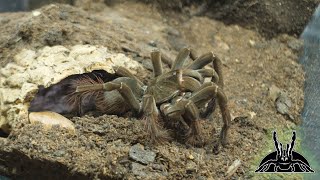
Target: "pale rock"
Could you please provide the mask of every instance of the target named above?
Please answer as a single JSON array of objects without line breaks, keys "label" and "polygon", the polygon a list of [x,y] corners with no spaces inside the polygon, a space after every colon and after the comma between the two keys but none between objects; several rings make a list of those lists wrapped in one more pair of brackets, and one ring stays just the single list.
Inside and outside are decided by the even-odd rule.
[{"label": "pale rock", "polygon": [[49,111],[46,111],[42,112],[31,112],[29,115],[29,120],[31,124],[41,123],[44,127],[46,129],[50,129],[55,125],[59,125],[60,127],[68,129],[70,133],[75,133],[75,128],[73,122],[70,121],[70,120],[63,116],[57,113]]},{"label": "pale rock", "polygon": [[35,17],[39,16],[40,14],[41,16],[41,12],[39,11],[32,11],[32,15]]},{"label": "pale rock", "polygon": [[252,47],[254,47],[256,43],[255,42],[254,40],[249,40],[249,45]]},{"label": "pale rock", "polygon": [[275,101],[279,96],[281,92],[281,91],[277,86],[273,85],[269,88],[269,97],[274,103]]},{"label": "pale rock", "polygon": [[110,73],[114,73],[113,67],[118,66],[122,66],[126,67],[134,74],[146,70],[138,62],[134,61],[123,54],[117,53],[109,52],[107,48],[102,46],[84,45],[76,45],[70,48],[62,46],[45,47],[36,51],[25,49],[22,50],[15,55],[13,62],[8,63],[5,67],[0,69],[0,85],[1,105],[0,114],[6,118],[7,125],[14,128],[18,122],[28,118],[28,107],[39,85],[43,86],[46,88],[61,81],[63,79],[71,75],[91,72],[94,70],[104,70]]}]

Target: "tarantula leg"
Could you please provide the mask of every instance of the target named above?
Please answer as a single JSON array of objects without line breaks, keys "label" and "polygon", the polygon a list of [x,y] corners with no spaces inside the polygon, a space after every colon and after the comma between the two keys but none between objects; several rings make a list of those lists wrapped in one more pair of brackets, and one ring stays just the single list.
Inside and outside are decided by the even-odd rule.
[{"label": "tarantula leg", "polygon": [[198,58],[198,56],[195,50],[194,49],[190,49],[190,57],[193,61],[194,60]]},{"label": "tarantula leg", "polygon": [[121,66],[116,66],[114,67],[115,71],[115,74],[122,77],[129,77],[135,80],[140,84],[138,85],[143,85],[143,83],[134,75],[126,68]]},{"label": "tarantula leg", "polygon": [[[198,69],[200,70],[196,70],[204,77],[210,77],[212,78],[211,81],[217,84],[219,81],[219,77],[216,71],[212,69]],[[208,105],[204,111],[202,112],[201,113],[201,117],[206,118],[210,116],[214,111],[216,106],[216,99],[214,98],[212,98],[208,104]],[[210,83],[209,83],[210,85],[212,84]]]},{"label": "tarantula leg", "polygon": [[[188,90],[192,92],[196,90],[201,86],[200,81],[190,76],[183,76],[186,74],[183,74],[182,70],[177,70],[176,73],[178,86],[181,92],[187,90]],[[195,76],[197,76],[196,72],[194,75]],[[203,80],[200,78],[199,76],[200,80]],[[192,75],[191,73],[188,74]],[[199,75],[201,76],[200,73]]]},{"label": "tarantula leg", "polygon": [[119,82],[106,82],[108,83],[101,84],[97,84],[85,85],[77,86],[76,90],[77,94],[78,92],[82,92],[98,90],[103,90],[108,91],[117,90],[121,95],[128,103],[131,108],[137,113],[141,112],[140,111],[140,106],[139,102],[136,98],[132,91],[125,83]]},{"label": "tarantula leg", "polygon": [[207,118],[215,111],[216,105],[216,98],[212,98],[209,102],[206,108],[202,113],[201,111],[201,117],[203,118]]},{"label": "tarantula leg", "polygon": [[160,143],[164,142],[169,139],[170,139],[167,131],[163,130],[158,121],[160,115],[153,96],[148,94],[143,96],[142,107],[143,114],[146,121],[146,129],[151,138],[151,142],[155,142]]},{"label": "tarantula leg", "polygon": [[181,89],[185,91],[185,90],[193,92],[197,90],[201,87],[201,85],[199,81],[191,77],[185,77],[181,78],[183,79],[181,83]]},{"label": "tarantula leg", "polygon": [[153,65],[153,69],[154,77],[156,77],[162,74],[163,72],[162,64],[161,59],[161,55],[159,51],[155,51],[151,53],[151,60]]},{"label": "tarantula leg", "polygon": [[211,81],[217,84],[218,84],[219,80],[219,77],[216,71],[212,69],[199,69],[196,71],[202,75],[202,77],[211,77],[212,79]]},{"label": "tarantula leg", "polygon": [[189,57],[190,53],[190,49],[188,48],[183,48],[179,53],[176,58],[172,65],[171,70],[177,70],[182,68],[184,63]]},{"label": "tarantula leg", "polygon": [[161,54],[161,61],[169,66],[169,68],[171,68],[173,63],[173,60],[168,56],[162,53]]},{"label": "tarantula leg", "polygon": [[185,130],[188,130],[188,133],[186,135],[186,142],[193,145],[199,146],[203,145],[204,142],[201,136],[199,120],[200,119],[198,107],[190,100],[187,100],[183,99],[178,101],[172,105],[169,105],[165,107],[162,107],[161,109],[164,115],[170,119],[170,120],[179,121],[181,122],[181,124]]},{"label": "tarantula leg", "polygon": [[224,93],[222,89],[215,84],[213,82],[211,86],[206,86],[193,94],[189,99],[192,101],[199,107],[203,106],[207,101],[212,99],[212,97],[217,97],[220,110],[222,114],[223,122],[224,123],[220,134],[220,142],[224,147],[227,143],[228,130],[230,126],[231,121],[231,117],[228,106],[227,102],[227,98]]},{"label": "tarantula leg", "polygon": [[189,69],[185,69],[181,71],[184,71],[182,72],[183,76],[187,76],[192,77],[196,79],[200,82],[203,82],[204,78],[203,80],[203,77],[198,71]]},{"label": "tarantula leg", "polygon": [[189,121],[190,131],[188,132],[187,143],[193,144],[191,145],[202,146],[204,143],[203,139],[201,136],[199,120],[200,118],[199,114],[199,110],[197,106],[191,101],[189,100],[187,104],[185,106],[185,114],[184,112],[183,117],[188,123]]},{"label": "tarantula leg", "polygon": [[201,56],[192,62],[188,67],[190,69],[199,69],[203,68],[203,67],[211,62],[213,63],[213,68],[217,73],[219,77],[219,81],[218,84],[220,88],[223,88],[224,85],[222,71],[222,63],[220,59],[212,52],[208,53],[207,53]]}]

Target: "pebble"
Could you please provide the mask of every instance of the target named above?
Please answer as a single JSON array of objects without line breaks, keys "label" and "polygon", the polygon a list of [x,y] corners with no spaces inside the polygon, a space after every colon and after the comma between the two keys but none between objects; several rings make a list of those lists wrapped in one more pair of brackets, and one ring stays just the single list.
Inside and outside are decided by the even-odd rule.
[{"label": "pebble", "polygon": [[186,165],[186,169],[187,173],[186,171],[187,174],[192,174],[192,173],[197,171],[197,164],[193,161],[189,161]]},{"label": "pebble", "polygon": [[292,102],[286,93],[284,92],[280,89],[274,85],[272,85],[269,89],[269,96],[272,101],[275,102],[276,110],[281,114],[290,116],[288,117],[293,120],[294,118],[289,111],[290,107],[292,106]]},{"label": "pebble", "polygon": [[168,173],[166,172],[159,173],[154,171],[150,171],[150,170],[149,166],[147,166],[134,162],[132,162],[131,166],[131,170],[134,175],[138,176],[138,179],[168,179],[164,176],[168,176]]},{"label": "pebble", "polygon": [[250,40],[249,41],[249,45],[252,47],[254,47],[256,43],[254,42],[256,41]]},{"label": "pebble", "polygon": [[281,91],[277,86],[273,85],[269,88],[269,97],[274,103],[279,96],[281,92]]},{"label": "pebble", "polygon": [[188,157],[188,159],[193,160],[194,158],[194,157],[191,153]]},{"label": "pebble", "polygon": [[73,122],[70,121],[70,120],[63,116],[57,113],[49,111],[44,111],[42,112],[31,112],[29,115],[29,120],[31,124],[33,124],[40,123],[44,125],[45,129],[50,129],[54,126],[58,125],[61,127],[68,129],[70,133],[75,133],[75,128]]},{"label": "pebble", "polygon": [[230,50],[230,47],[227,43],[221,42],[218,44],[218,47],[222,48],[223,50],[228,51]]},{"label": "pebble", "polygon": [[63,150],[58,150],[54,152],[53,155],[59,157],[60,157],[64,155],[65,155],[65,151]]},{"label": "pebble", "polygon": [[228,169],[226,173],[226,178],[229,179],[237,170],[241,164],[241,162],[238,158],[237,161],[236,159]]},{"label": "pebble", "polygon": [[151,41],[149,41],[148,44],[149,45],[152,47],[157,47],[157,42],[153,40]]},{"label": "pebble", "polygon": [[40,11],[32,11],[32,15],[35,17],[39,16],[41,13]]},{"label": "pebble", "polygon": [[129,157],[136,161],[141,163],[144,164],[148,164],[155,161],[156,153],[152,151],[146,150],[145,151],[144,146],[138,143],[131,147],[129,153]]},{"label": "pebble", "polygon": [[289,109],[292,105],[292,102],[291,101],[285,93],[280,93],[280,94],[276,101],[276,108],[277,110],[280,114],[287,115],[285,114],[289,115]]},{"label": "pebble", "polygon": [[131,166],[132,168],[132,173],[137,176],[144,177],[148,176],[147,175],[145,171],[146,166],[142,165],[138,163],[133,162]]},{"label": "pebble", "polygon": [[288,42],[288,47],[295,52],[298,53],[303,49],[303,41],[301,40],[293,39],[289,41]]}]

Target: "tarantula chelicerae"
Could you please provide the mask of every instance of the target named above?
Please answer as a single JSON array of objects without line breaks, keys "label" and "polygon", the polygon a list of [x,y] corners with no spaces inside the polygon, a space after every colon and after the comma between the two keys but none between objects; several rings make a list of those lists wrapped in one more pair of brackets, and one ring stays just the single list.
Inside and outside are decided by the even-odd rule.
[{"label": "tarantula chelicerae", "polygon": [[[81,79],[76,83],[75,92],[72,93],[73,100],[83,97],[93,92],[101,92],[95,97],[95,102],[97,109],[106,114],[121,114],[131,109],[137,115],[143,115],[146,121],[147,130],[150,135],[152,141],[162,141],[168,138],[167,132],[164,129],[158,122],[161,118],[164,122],[173,121],[177,123],[181,123],[181,128],[186,128],[186,142],[196,145],[203,143],[200,133],[199,120],[201,115],[205,116],[212,113],[217,99],[221,111],[224,124],[221,131],[220,141],[223,146],[227,143],[227,136],[231,118],[227,103],[227,98],[223,91],[223,78],[221,68],[221,62],[218,57],[211,52],[196,58],[194,51],[184,47],[179,53],[174,62],[166,61],[171,69],[167,72],[163,72],[161,57],[163,57],[158,50],[151,53],[151,58],[153,66],[153,73],[154,77],[147,86],[145,85],[127,69],[123,67],[115,67],[115,74],[121,77],[105,83],[99,78],[93,79]],[[186,66],[183,65],[189,57],[194,61]],[[210,63],[213,63],[213,69],[205,69],[204,66]],[[206,77],[211,78],[211,82],[203,82]]]}]

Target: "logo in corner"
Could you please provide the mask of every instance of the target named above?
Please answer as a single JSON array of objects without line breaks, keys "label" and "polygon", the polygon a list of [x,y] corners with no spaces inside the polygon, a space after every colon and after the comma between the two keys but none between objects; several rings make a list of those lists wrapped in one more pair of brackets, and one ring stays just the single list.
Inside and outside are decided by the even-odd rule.
[{"label": "logo in corner", "polygon": [[296,138],[296,133],[294,130],[291,143],[286,145],[286,147],[282,145],[282,143],[277,140],[276,131],[274,131],[273,134],[273,138],[276,151],[273,152],[267,155],[261,162],[259,166],[255,172],[260,173],[311,173],[315,172],[311,168],[307,160],[300,154],[294,151],[293,150],[294,145]]}]

